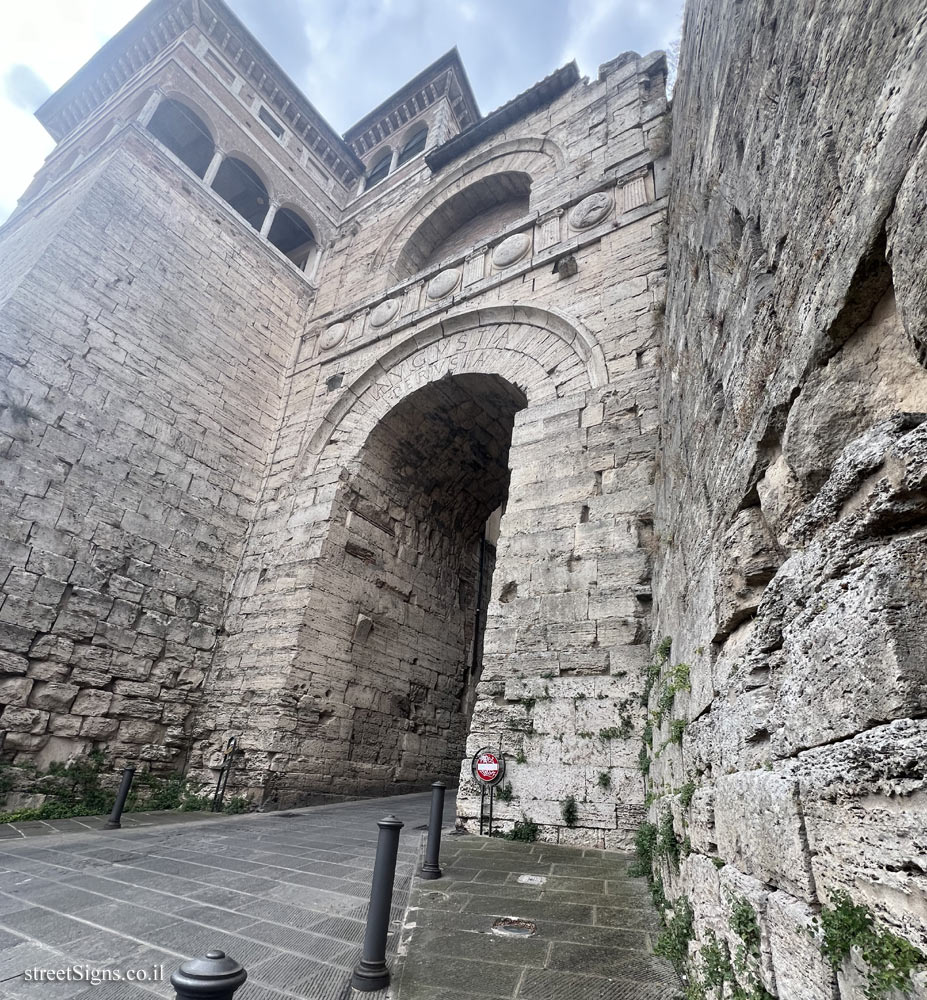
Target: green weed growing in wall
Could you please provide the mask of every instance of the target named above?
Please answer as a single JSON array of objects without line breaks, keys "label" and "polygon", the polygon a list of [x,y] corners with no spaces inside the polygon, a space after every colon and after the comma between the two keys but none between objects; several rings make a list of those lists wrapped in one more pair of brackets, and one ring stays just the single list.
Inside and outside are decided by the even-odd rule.
[{"label": "green weed growing in wall", "polygon": [[679,872],[680,852],[680,847],[675,834],[672,812],[667,807],[662,814],[658,830],[657,846],[659,855],[666,859],[675,871]]},{"label": "green weed growing in wall", "polygon": [[561,814],[566,826],[572,828],[577,825],[578,817],[578,811],[576,801],[574,796],[571,793],[561,804]]},{"label": "green weed growing in wall", "polygon": [[864,906],[855,904],[845,891],[835,891],[832,896],[832,906],[823,908],[816,922],[820,937],[821,951],[837,971],[854,947],[858,947],[867,968],[866,996],[871,1000],[880,1000],[894,989],[906,993],[911,990],[911,974],[927,966],[927,957],[908,941],[886,930],[879,929],[871,912]]}]

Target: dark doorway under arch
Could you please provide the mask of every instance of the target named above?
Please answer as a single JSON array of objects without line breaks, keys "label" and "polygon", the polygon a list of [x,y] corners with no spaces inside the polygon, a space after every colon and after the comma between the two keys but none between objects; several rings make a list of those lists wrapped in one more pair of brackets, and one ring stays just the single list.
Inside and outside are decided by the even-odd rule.
[{"label": "dark doorway under arch", "polygon": [[481,635],[493,563],[493,545],[486,540],[486,524],[506,500],[510,475],[508,457],[515,414],[527,404],[520,390],[497,375],[467,374],[442,378],[408,395],[382,418],[349,468],[344,470],[319,573],[314,613],[326,615],[325,632],[344,638],[311,658],[327,703],[319,708],[334,715],[346,755],[344,785],[350,794],[371,794],[407,790],[438,778],[455,780],[464,750],[480,663]]}]

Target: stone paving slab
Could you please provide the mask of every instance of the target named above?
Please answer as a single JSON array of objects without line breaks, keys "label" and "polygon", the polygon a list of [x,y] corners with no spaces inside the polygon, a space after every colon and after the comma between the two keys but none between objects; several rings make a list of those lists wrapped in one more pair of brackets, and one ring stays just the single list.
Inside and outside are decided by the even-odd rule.
[{"label": "stone paving slab", "polygon": [[[510,842],[467,835],[445,835],[440,858],[445,877],[437,881],[415,881],[406,918],[392,990],[392,1000],[659,1000],[670,1000],[681,995],[682,986],[671,964],[651,951],[659,925],[645,882],[628,877],[629,856],[588,849]],[[514,917],[536,922],[536,935],[525,938],[499,937],[490,930],[497,917]]]},{"label": "stone paving slab", "polygon": [[[394,954],[431,798],[420,794],[259,815],[224,817],[171,814],[181,822],[168,823],[162,814],[131,814],[140,819],[118,831],[43,830],[0,839],[0,1000],[147,1000],[174,997],[168,978],[182,961],[216,946],[241,961],[250,976],[235,1000],[277,1000],[284,997],[317,1000],[347,1000],[352,967],[359,958],[378,831],[376,821],[392,811],[403,820],[391,921],[390,954]],[[73,969],[71,982],[27,982],[24,973],[32,969]],[[123,978],[130,968],[160,973],[161,980],[130,983]],[[123,975],[122,982],[86,980],[91,971],[107,976]]]},{"label": "stone paving slab", "polygon": [[[41,836],[41,837],[64,833],[76,833],[102,830],[109,816],[87,816],[45,820],[36,820],[11,823],[0,823],[0,841],[26,839]],[[122,828],[127,829],[213,820],[226,818],[224,814],[198,811],[160,810],[159,811],[124,812],[121,819]]]}]

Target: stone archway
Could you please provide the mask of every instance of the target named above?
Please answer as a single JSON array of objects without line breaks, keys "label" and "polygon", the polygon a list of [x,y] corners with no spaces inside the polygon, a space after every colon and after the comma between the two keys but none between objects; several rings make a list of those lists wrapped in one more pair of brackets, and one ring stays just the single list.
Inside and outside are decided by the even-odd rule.
[{"label": "stone archway", "polygon": [[[636,520],[616,521],[614,500],[601,498],[603,472],[613,448],[599,430],[607,380],[599,346],[587,333],[551,312],[524,306],[497,306],[448,317],[438,324],[397,335],[341,388],[326,410],[314,404],[289,483],[279,490],[266,523],[256,525],[233,605],[236,613],[209,683],[201,727],[214,733],[246,732],[248,782],[268,803],[286,806],[321,795],[341,797],[407,791],[456,774],[463,754],[470,707],[477,701],[469,739],[504,738],[507,753],[521,748],[524,705],[537,701],[528,678],[575,677],[560,684],[573,700],[589,688],[588,704],[604,717],[595,726],[608,729],[615,663],[628,661],[642,634],[632,605],[616,620],[596,596],[597,581],[642,573]],[[485,601],[490,579],[478,571],[478,546],[484,523],[507,495],[491,601]],[[486,614],[486,671],[475,699],[477,633],[476,591],[482,578]],[[620,766],[623,782],[636,781],[631,762],[597,741],[588,766]],[[596,569],[608,551],[606,575]],[[578,717],[567,725],[592,725]]]},{"label": "stone archway", "polygon": [[308,641],[299,652],[299,682],[321,720],[315,734],[336,733],[343,746],[331,748],[342,794],[376,794],[413,789],[440,777],[452,781],[460,766],[478,673],[482,614],[488,599],[494,549],[484,539],[486,522],[506,500],[509,477],[508,453],[515,415],[527,405],[526,397],[516,386],[495,374],[461,374],[430,381],[401,398],[375,425],[357,456],[342,467],[307,611],[307,622],[325,621],[325,642]]}]

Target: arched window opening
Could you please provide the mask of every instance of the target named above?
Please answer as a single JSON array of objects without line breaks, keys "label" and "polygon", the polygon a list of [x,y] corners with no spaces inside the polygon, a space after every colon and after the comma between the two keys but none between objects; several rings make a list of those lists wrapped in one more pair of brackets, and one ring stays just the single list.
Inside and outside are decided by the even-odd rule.
[{"label": "arched window opening", "polygon": [[268,234],[268,241],[283,253],[301,270],[305,270],[306,265],[316,247],[316,242],[313,232],[305,221],[296,213],[289,209],[280,209],[275,215]]},{"label": "arched window opening", "polygon": [[399,277],[408,277],[425,267],[462,253],[472,246],[500,232],[508,225],[529,213],[531,178],[526,172],[506,171],[484,177],[454,194],[426,217],[408,239],[397,261],[396,272]]},{"label": "arched window opening", "polygon": [[150,133],[172,152],[199,177],[203,177],[215,151],[215,147],[208,129],[202,119],[187,107],[179,102],[166,97],[159,104],[147,126]]},{"label": "arched window opening", "polygon": [[375,164],[368,173],[366,187],[369,188],[383,180],[388,175],[392,156],[391,152],[387,151]]},{"label": "arched window opening", "polygon": [[425,147],[428,131],[427,127],[423,127],[414,133],[405,144],[400,152],[397,165],[402,165],[423,151]]},{"label": "arched window opening", "polygon": [[269,200],[267,189],[259,177],[247,164],[235,158],[229,157],[222,162],[212,186],[219,195],[254,228],[259,230],[267,213]]}]

